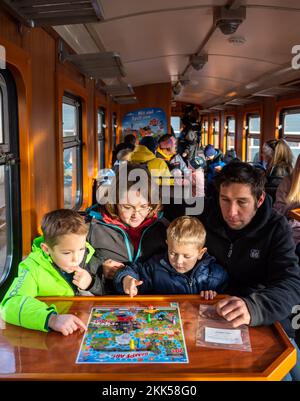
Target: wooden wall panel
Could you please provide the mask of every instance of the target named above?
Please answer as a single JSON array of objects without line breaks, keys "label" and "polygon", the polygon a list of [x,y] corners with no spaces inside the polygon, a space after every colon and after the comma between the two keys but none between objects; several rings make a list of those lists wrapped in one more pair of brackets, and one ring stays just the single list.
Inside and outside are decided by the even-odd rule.
[{"label": "wooden wall panel", "polygon": [[276,98],[266,97],[263,101],[263,119],[261,128],[262,138],[261,144],[262,144],[266,141],[272,139],[274,139],[275,135],[276,125],[275,127],[276,119],[275,109],[276,105]]},{"label": "wooden wall panel", "polygon": [[[20,47],[22,46],[22,37],[20,33],[20,26],[9,16],[4,12],[3,12],[0,7],[0,36],[6,39]],[[26,28],[26,31],[30,29],[31,28]]]},{"label": "wooden wall panel", "polygon": [[43,29],[33,29],[30,35],[25,36],[23,44],[31,56],[32,75],[34,78],[32,82],[32,98],[31,121],[30,140],[33,146],[34,152],[34,174],[35,198],[34,208],[36,216],[36,227],[38,227],[43,216],[47,211],[58,208],[57,199],[57,170],[56,165],[57,153],[55,131],[55,41]]}]

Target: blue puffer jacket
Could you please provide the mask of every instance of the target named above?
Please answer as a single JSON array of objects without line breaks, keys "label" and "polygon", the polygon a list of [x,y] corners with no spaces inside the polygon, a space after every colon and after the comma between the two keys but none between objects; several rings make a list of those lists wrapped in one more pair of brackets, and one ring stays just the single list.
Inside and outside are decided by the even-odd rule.
[{"label": "blue puffer jacket", "polygon": [[213,290],[223,293],[228,280],[227,272],[219,265],[215,262],[215,258],[206,253],[193,269],[191,273],[187,274],[178,273],[170,264],[167,253],[164,254],[154,256],[145,262],[128,265],[124,269],[119,269],[114,278],[114,284],[118,293],[124,294],[122,281],[125,276],[130,275],[138,280],[142,280],[143,284],[137,288],[140,294],[150,293],[153,294],[198,294],[203,290]]},{"label": "blue puffer jacket", "polygon": [[226,163],[222,160],[223,156],[220,150],[216,149],[216,152],[214,158],[211,160],[207,161],[207,183],[210,184],[211,184],[213,180],[218,174],[218,173],[215,169],[215,168],[220,166],[222,168],[224,167]]}]

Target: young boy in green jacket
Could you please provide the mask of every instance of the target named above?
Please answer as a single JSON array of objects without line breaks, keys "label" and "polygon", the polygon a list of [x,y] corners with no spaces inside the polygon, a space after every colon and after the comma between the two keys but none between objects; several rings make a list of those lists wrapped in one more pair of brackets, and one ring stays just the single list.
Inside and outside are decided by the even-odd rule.
[{"label": "young boy in green jacket", "polygon": [[93,293],[102,294],[102,284],[97,276],[88,272],[88,264],[95,250],[86,241],[88,228],[80,214],[72,210],[66,209],[60,209],[47,213],[43,218],[41,227],[44,236],[36,238],[33,243],[32,251],[26,259],[20,263],[18,276],[13,282],[3,299],[0,306],[0,312],[2,317],[6,322],[27,328],[44,331],[54,330],[66,335],[71,334],[78,329],[87,330],[84,324],[77,316],[70,314],[58,314],[56,306],[47,304],[37,299],[38,296],[74,296],[81,290],[87,290]]}]

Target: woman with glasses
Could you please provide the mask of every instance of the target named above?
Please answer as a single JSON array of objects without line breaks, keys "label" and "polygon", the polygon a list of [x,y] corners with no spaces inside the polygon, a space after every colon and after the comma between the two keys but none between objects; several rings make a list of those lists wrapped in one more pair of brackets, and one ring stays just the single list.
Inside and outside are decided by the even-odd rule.
[{"label": "woman with glasses", "polygon": [[148,170],[138,165],[128,164],[120,167],[115,178],[105,194],[98,200],[97,210],[89,211],[92,219],[88,242],[95,248],[94,269],[104,278],[106,293],[113,292],[112,280],[117,270],[128,263],[146,260],[154,254],[163,252],[166,247],[166,230],[169,222],[162,217],[160,197],[157,184],[152,180]]}]

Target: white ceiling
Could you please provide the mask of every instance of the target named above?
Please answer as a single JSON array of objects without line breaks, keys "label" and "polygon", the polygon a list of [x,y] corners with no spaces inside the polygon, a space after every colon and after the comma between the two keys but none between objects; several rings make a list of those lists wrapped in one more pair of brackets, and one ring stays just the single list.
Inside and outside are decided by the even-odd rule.
[{"label": "white ceiling", "polygon": [[[77,53],[90,53],[102,51],[113,51],[119,53],[127,74],[123,81],[134,86],[165,82],[175,82],[188,66],[190,55],[197,53],[206,36],[213,27],[213,6],[227,5],[231,0],[101,0],[104,13],[104,21],[82,25],[69,25],[54,28]],[[200,72],[189,66],[185,75],[190,79],[190,83],[184,87],[175,99],[200,104],[207,107],[227,101],[234,97],[245,96],[264,88],[300,78],[300,70],[292,70],[290,66],[292,57],[291,50],[294,45],[300,44],[300,0],[256,0],[240,1],[234,0],[235,3],[246,5],[246,18],[235,34],[224,36],[218,28],[214,30],[202,50],[208,54],[208,62]],[[235,47],[227,41],[230,36],[241,36],[245,38],[245,44]],[[273,75],[280,70],[285,72]]]}]

